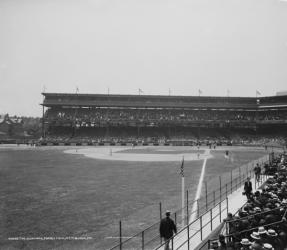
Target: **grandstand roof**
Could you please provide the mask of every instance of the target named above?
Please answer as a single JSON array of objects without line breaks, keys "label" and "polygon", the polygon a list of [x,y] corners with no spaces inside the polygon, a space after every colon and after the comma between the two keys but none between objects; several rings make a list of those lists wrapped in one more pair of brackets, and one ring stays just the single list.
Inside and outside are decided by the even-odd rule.
[{"label": "grandstand roof", "polygon": [[99,107],[126,107],[149,108],[257,108],[257,103],[255,98],[247,97],[223,97],[201,96],[184,96],[150,95],[118,95],[96,94],[71,94],[49,93],[42,93],[45,97],[43,105],[47,107],[58,106],[76,106]]},{"label": "grandstand roof", "polygon": [[276,96],[256,98],[254,97],[226,97],[204,96],[179,96],[157,95],[125,95],[93,94],[81,94],[59,93],[42,93],[45,98],[42,105],[49,107],[77,106],[86,107],[105,107],[154,108],[199,108],[244,109],[251,109],[276,107],[277,108],[287,107],[287,96]]}]

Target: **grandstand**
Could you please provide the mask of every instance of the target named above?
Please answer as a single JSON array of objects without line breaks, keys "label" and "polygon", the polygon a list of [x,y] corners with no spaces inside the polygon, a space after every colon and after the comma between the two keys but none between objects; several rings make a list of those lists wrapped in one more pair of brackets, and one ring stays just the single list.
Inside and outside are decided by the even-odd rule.
[{"label": "grandstand", "polygon": [[259,140],[263,143],[269,142],[269,137],[282,143],[285,137],[284,131],[287,125],[287,96],[251,97],[171,96],[149,95],[119,95],[42,93],[44,97],[43,105],[43,137],[47,140],[61,141],[68,140],[97,142],[108,141],[112,143],[123,142],[144,142],[150,140],[154,143],[185,140],[184,141],[214,140],[218,143],[224,142],[226,143],[250,140]]}]

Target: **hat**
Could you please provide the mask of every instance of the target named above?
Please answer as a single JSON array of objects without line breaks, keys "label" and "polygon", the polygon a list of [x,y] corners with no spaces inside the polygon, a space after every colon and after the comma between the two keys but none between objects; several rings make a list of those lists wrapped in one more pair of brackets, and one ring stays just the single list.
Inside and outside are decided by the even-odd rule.
[{"label": "hat", "polygon": [[240,243],[243,245],[251,245],[251,241],[250,243],[249,239],[245,238],[243,238]]},{"label": "hat", "polygon": [[259,240],[260,238],[260,236],[258,232],[254,232],[250,235],[251,237],[252,238],[256,240]]},{"label": "hat", "polygon": [[219,245],[220,244],[216,241],[213,241],[212,243],[212,247],[213,247],[217,248]]},{"label": "hat", "polygon": [[274,231],[276,230],[270,229],[267,231],[267,235],[273,237],[275,237],[279,235]]},{"label": "hat", "polygon": [[225,239],[225,236],[221,234],[219,234],[218,238],[221,239]]},{"label": "hat", "polygon": [[271,244],[266,243],[264,244],[263,245],[263,249],[270,250],[274,250],[274,249]]},{"label": "hat", "polygon": [[267,232],[264,227],[259,227],[258,229],[258,233],[261,234],[265,234]]},{"label": "hat", "polygon": [[167,215],[170,215],[172,213],[168,210],[167,209],[165,214]]},{"label": "hat", "polygon": [[259,207],[255,207],[254,210],[256,212],[261,212],[261,209]]}]

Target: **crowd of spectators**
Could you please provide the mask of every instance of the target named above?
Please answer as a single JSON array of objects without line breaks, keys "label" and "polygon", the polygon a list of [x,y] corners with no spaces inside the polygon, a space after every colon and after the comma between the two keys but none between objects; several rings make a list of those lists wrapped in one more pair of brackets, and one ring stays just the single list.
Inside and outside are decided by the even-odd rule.
[{"label": "crowd of spectators", "polygon": [[234,215],[229,213],[225,221],[225,234],[220,234],[218,240],[212,242],[210,249],[223,249],[230,250],[249,249],[260,250],[265,249],[282,250],[287,249],[287,182],[287,155],[283,153],[280,157],[273,159],[272,163],[264,165],[266,175],[272,175],[262,187],[260,191],[254,192],[249,198],[246,204]]},{"label": "crowd of spectators", "polygon": [[56,122],[71,123],[78,127],[92,127],[99,126],[102,124],[113,124],[117,125],[126,124],[139,124],[145,123],[151,126],[166,123],[202,122],[219,121],[223,121],[227,123],[239,121],[245,122],[287,120],[287,110],[279,111],[241,111],[219,110],[196,110],[174,109],[135,109],[105,108],[67,108],[65,109],[48,109],[45,116],[45,119],[51,122]]}]

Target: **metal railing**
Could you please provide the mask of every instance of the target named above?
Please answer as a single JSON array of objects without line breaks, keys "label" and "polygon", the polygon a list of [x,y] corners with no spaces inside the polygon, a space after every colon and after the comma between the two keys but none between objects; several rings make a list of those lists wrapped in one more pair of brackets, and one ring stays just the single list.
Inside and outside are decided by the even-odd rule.
[{"label": "metal railing", "polygon": [[[189,224],[191,217],[196,221],[208,212],[212,211],[217,205],[226,200],[228,195],[232,193],[244,184],[247,177],[254,177],[253,167],[258,163],[262,169],[264,163],[269,161],[269,155],[266,156],[262,157],[257,160],[252,161],[236,169],[230,171],[230,173],[218,177],[209,181],[210,185],[206,181],[204,184],[204,194],[199,200],[189,201],[189,190],[186,191],[186,205],[183,209],[179,209],[172,214],[172,217],[181,233]],[[148,249],[154,249],[158,246],[163,244],[159,234],[159,225],[163,215],[162,208],[162,203],[159,203],[158,212],[159,216],[159,220],[155,223],[141,231],[131,236],[127,237],[124,236],[124,232],[122,226],[122,221],[119,222],[118,243],[109,250]],[[262,174],[260,182],[255,184],[255,189],[263,180],[264,176]],[[208,192],[209,185],[212,188],[213,192]],[[182,221],[186,226],[182,228]]]},{"label": "metal railing", "polygon": [[[193,221],[183,228],[175,235],[170,239],[170,244],[171,250],[176,250],[183,249],[194,249],[194,244],[198,244],[200,242],[213,230],[222,222],[228,212],[228,198],[223,199],[225,200],[218,202],[214,207],[210,209]],[[162,248],[166,244],[162,242],[155,250]],[[193,248],[190,248],[192,244]]]}]

